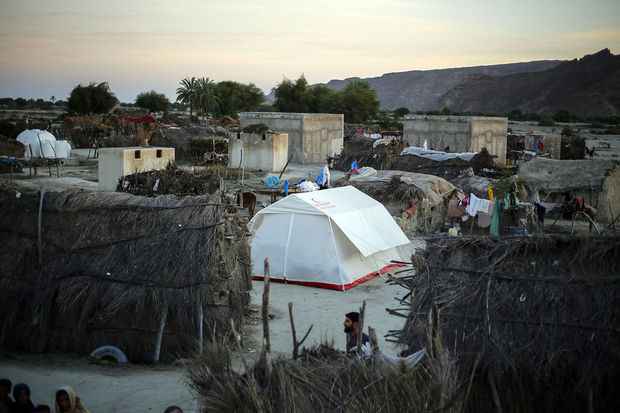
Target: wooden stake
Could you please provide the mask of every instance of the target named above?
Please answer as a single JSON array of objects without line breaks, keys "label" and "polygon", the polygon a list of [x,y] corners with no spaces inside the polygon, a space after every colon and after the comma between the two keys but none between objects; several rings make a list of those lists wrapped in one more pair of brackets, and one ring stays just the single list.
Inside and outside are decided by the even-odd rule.
[{"label": "wooden stake", "polygon": [[203,325],[204,317],[202,304],[199,301],[199,350],[201,354],[203,351]]},{"label": "wooden stake", "polygon": [[156,344],[154,356],[154,361],[157,362],[159,361],[160,355],[161,344],[167,316],[168,308],[166,305],[163,312],[160,320],[160,324],[159,331],[158,331]]},{"label": "wooden stake", "polygon": [[45,192],[45,188],[43,186],[41,189],[40,204],[39,203],[38,219],[38,245],[39,265],[41,266],[43,265],[42,260],[42,211]]},{"label": "wooden stake", "polygon": [[269,320],[269,293],[270,285],[269,262],[267,257],[264,262],[264,285],[263,298],[262,311],[263,327],[264,349],[265,354],[270,352]]},{"label": "wooden stake", "polygon": [[298,357],[298,352],[300,347],[308,336],[313,327],[313,323],[310,327],[304,336],[301,341],[298,342],[296,336],[296,332],[293,315],[293,302],[288,302],[289,310],[289,314],[293,339],[293,358],[295,361]]},{"label": "wooden stake", "polygon": [[365,316],[366,301],[364,299],[362,307],[361,306],[360,310],[357,339],[357,355],[361,354],[361,352],[363,337],[364,316]]},{"label": "wooden stake", "polygon": [[287,167],[290,162],[294,156],[294,154],[291,154],[291,155],[286,163],[284,167],[280,173],[278,178],[281,179],[281,178]]}]

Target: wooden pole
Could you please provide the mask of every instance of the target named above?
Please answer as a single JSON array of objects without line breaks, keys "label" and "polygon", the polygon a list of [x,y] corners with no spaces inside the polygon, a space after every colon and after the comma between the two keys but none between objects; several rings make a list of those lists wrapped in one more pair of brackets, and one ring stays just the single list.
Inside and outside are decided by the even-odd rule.
[{"label": "wooden pole", "polygon": [[204,319],[203,308],[201,302],[199,302],[199,350],[201,354],[203,351],[203,323]]},{"label": "wooden pole", "polygon": [[363,339],[363,334],[364,320],[365,314],[366,302],[364,299],[362,307],[360,309],[359,320],[357,338],[357,355],[361,354],[361,351]]},{"label": "wooden pole", "polygon": [[294,156],[294,154],[291,154],[291,155],[288,159],[284,167],[280,173],[278,178],[281,179],[281,178],[287,167],[290,162]]},{"label": "wooden pole", "polygon": [[297,359],[298,347],[296,332],[293,315],[293,303],[289,301],[288,306],[289,312],[289,316],[291,327],[292,334],[293,338],[293,359]]},{"label": "wooden pole", "polygon": [[270,279],[270,273],[269,262],[267,257],[264,262],[264,286],[263,297],[262,310],[263,328],[264,350],[265,354],[270,352],[269,322],[269,301]]},{"label": "wooden pole", "polygon": [[378,339],[377,336],[376,331],[373,327],[368,327],[370,345],[372,350],[372,357],[374,360],[379,353]]},{"label": "wooden pole", "polygon": [[30,153],[29,166],[29,176],[32,176],[32,161],[33,157],[32,146],[33,145],[29,144]]},{"label": "wooden pole", "polygon": [[159,331],[158,331],[156,344],[154,356],[154,362],[158,362],[160,357],[161,344],[167,316],[168,308],[166,305],[160,319],[160,324]]},{"label": "wooden pole", "polygon": [[45,188],[43,186],[41,189],[40,204],[39,203],[38,219],[38,251],[39,265],[41,266],[43,265],[42,260],[42,211],[45,192]]}]

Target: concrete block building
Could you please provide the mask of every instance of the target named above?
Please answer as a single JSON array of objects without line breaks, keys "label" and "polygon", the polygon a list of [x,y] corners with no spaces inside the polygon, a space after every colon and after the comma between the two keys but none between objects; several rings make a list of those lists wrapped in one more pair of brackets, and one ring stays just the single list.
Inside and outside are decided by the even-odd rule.
[{"label": "concrete block building", "polygon": [[288,150],[289,156],[294,154],[292,162],[304,164],[324,164],[327,157],[341,152],[343,144],[344,115],[338,114],[252,112],[241,112],[239,123],[241,128],[252,124],[265,123],[271,130],[288,134]]},{"label": "concrete block building", "polygon": [[506,142],[508,119],[503,117],[454,116],[406,115],[403,122],[403,134],[404,140],[413,146],[422,147],[426,139],[429,149],[442,150],[449,145],[450,152],[477,152],[485,146],[490,154],[497,156],[495,160],[497,164],[504,165],[506,160]]},{"label": "concrete block building", "polygon": [[153,147],[114,147],[112,148],[103,148],[99,149],[98,175],[99,187],[99,191],[115,191],[120,177],[138,172],[142,172],[165,169],[169,162],[175,162],[175,148]]},{"label": "concrete block building", "polygon": [[262,170],[275,172],[283,169],[288,159],[288,135],[277,133],[246,133],[240,132],[235,136],[231,136],[228,147],[229,161],[229,167],[239,168],[239,166],[255,170]]}]

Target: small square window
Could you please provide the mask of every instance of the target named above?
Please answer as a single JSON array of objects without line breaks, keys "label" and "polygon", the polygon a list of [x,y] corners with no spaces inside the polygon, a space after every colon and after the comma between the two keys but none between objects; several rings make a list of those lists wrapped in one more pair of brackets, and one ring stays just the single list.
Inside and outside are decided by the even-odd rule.
[{"label": "small square window", "polygon": [[158,158],[162,158],[162,151],[161,149],[157,149],[156,152],[156,157]]},{"label": "small square window", "polygon": [[239,131],[237,134],[237,139],[240,139],[241,138],[241,134]]},{"label": "small square window", "polygon": [[262,140],[266,140],[266,134],[263,133],[262,136]]},{"label": "small square window", "polygon": [[140,159],[141,157],[141,152],[140,150],[136,150],[134,153],[135,157],[135,159]]}]

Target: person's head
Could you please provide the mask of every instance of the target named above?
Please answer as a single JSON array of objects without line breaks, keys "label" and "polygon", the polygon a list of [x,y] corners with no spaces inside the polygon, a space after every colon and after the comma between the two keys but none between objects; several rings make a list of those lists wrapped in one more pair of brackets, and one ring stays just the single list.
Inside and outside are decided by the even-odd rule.
[{"label": "person's head", "polygon": [[50,413],[50,407],[46,405],[37,405],[34,410],[35,413]]},{"label": "person's head", "polygon": [[4,378],[0,380],[0,398],[5,398],[10,394],[12,386],[12,382],[8,379]]},{"label": "person's head", "polygon": [[353,336],[357,334],[359,325],[359,313],[357,312],[350,312],[345,315],[345,321],[343,322],[344,328],[344,332],[353,335]]},{"label": "person's head", "polygon": [[27,405],[30,400],[30,390],[29,386],[23,383],[19,383],[14,386],[13,391],[13,396],[15,403],[22,405]]},{"label": "person's head", "polygon": [[56,405],[56,412],[68,412],[75,408],[76,402],[76,398],[74,390],[68,386],[64,386],[57,391],[55,399]]},{"label": "person's head", "polygon": [[176,406],[170,406],[163,412],[166,413],[183,413],[182,409]]}]

